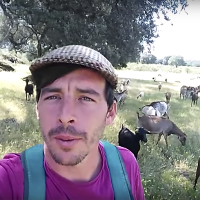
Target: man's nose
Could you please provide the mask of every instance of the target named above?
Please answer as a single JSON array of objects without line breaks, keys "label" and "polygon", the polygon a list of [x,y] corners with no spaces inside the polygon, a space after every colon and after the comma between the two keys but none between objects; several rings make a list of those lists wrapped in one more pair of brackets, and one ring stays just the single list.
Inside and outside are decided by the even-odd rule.
[{"label": "man's nose", "polygon": [[62,104],[61,105],[59,118],[59,122],[63,124],[64,127],[67,127],[68,125],[73,123],[76,122],[75,109],[75,105],[73,101],[68,99],[67,100],[63,100]]}]

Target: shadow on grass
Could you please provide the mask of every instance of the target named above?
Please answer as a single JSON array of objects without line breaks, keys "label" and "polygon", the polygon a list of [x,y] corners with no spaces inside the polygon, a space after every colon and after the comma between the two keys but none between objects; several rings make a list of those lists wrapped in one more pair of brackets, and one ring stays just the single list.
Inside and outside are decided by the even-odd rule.
[{"label": "shadow on grass", "polygon": [[12,101],[12,103],[19,109],[17,110],[22,110],[22,111],[25,116],[24,120],[22,121],[16,119],[16,122],[12,122],[8,120],[11,118],[15,118],[15,117],[16,115],[18,119],[18,117],[17,113],[11,112],[14,109],[11,107],[5,107],[2,103],[0,106],[1,113],[4,113],[3,118],[1,115],[0,124],[1,128],[0,135],[0,157],[2,157],[7,153],[16,152],[20,152],[27,148],[32,146],[38,143],[42,143],[42,138],[39,126],[39,124],[36,118],[35,107],[35,102],[36,101],[32,100],[28,102],[24,99],[24,95],[23,91],[20,93],[13,92],[15,91],[11,89],[10,90],[6,88],[6,92],[5,94],[5,89],[0,88],[0,93],[3,92],[3,98],[2,102]]}]

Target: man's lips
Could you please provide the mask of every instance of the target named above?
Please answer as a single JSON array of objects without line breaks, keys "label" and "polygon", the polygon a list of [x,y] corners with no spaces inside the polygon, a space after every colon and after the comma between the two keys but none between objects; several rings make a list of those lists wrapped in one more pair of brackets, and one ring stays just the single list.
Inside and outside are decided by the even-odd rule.
[{"label": "man's lips", "polygon": [[53,138],[61,140],[66,141],[78,140],[82,138],[78,137],[76,137],[69,135],[64,134],[64,135],[61,134],[56,136]]}]

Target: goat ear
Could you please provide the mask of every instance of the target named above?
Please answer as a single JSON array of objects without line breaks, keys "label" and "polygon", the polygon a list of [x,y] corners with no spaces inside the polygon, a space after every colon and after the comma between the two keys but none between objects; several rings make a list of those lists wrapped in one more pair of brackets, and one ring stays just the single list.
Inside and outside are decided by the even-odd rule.
[{"label": "goat ear", "polygon": [[124,126],[123,123],[121,128],[124,129]]}]

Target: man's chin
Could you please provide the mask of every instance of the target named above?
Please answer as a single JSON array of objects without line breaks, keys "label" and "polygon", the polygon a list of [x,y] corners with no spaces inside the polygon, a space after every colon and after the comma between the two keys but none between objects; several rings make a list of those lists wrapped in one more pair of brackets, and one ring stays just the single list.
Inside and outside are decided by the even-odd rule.
[{"label": "man's chin", "polygon": [[64,150],[59,150],[64,152],[58,152],[53,154],[52,156],[55,162],[60,165],[67,166],[74,166],[78,164],[84,160],[84,158],[88,155],[86,154],[77,154],[72,151],[74,150],[70,150],[66,151],[66,149]]}]

